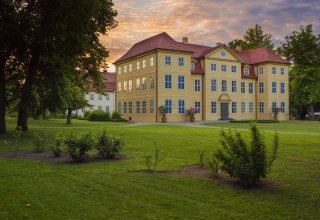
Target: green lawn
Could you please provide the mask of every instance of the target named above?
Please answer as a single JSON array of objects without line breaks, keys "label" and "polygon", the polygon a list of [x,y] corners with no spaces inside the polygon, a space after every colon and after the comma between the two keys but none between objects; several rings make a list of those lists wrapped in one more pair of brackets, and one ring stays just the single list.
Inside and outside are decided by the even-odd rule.
[{"label": "green lawn", "polygon": [[[236,189],[206,180],[192,177],[156,175],[148,175],[131,171],[145,169],[143,156],[144,152],[152,153],[154,140],[166,152],[165,161],[160,164],[159,170],[179,170],[185,165],[198,163],[199,151],[211,152],[219,137],[219,129],[199,128],[164,125],[151,125],[132,127],[125,127],[126,123],[97,123],[74,120],[74,124],[70,127],[65,125],[63,120],[36,121],[30,120],[30,132],[22,137],[19,146],[21,150],[32,149],[32,137],[34,131],[39,132],[46,131],[51,139],[56,132],[73,129],[77,131],[99,131],[103,128],[124,134],[127,144],[123,154],[134,158],[130,160],[90,164],[68,165],[54,165],[38,161],[5,159],[0,157],[0,219],[320,219],[320,135],[311,133],[319,133],[319,122],[283,122],[276,124],[257,124],[265,129],[270,130],[276,129],[283,131],[280,135],[281,145],[278,158],[268,178],[279,183],[280,187],[264,190],[248,191]],[[215,123],[214,126],[247,128],[247,124],[219,124]],[[9,132],[13,131],[15,122],[13,119],[8,119]],[[310,134],[284,133],[286,131],[295,131],[310,132]],[[272,133],[264,133],[268,142],[272,142]],[[2,152],[11,150],[11,146],[0,146]],[[12,134],[5,137],[9,142],[13,143]]]},{"label": "green lawn", "polygon": [[[310,133],[318,133],[320,136],[320,121],[282,121],[284,122],[276,123],[258,123],[258,125],[261,129],[266,130],[272,131],[276,129],[277,130],[283,132],[294,132],[305,133],[303,132]],[[203,125],[205,125],[215,127],[233,128],[242,129],[249,129],[250,125],[250,123],[236,123],[220,122],[217,122],[213,123],[207,123]]]}]

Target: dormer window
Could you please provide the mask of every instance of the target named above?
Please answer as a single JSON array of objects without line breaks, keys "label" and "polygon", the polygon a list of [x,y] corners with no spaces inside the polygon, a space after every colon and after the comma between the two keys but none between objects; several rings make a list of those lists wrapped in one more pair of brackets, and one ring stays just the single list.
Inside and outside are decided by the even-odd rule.
[{"label": "dormer window", "polygon": [[249,68],[244,68],[244,75],[249,75]]},{"label": "dormer window", "polygon": [[194,71],[195,69],[195,63],[191,63],[191,71]]}]

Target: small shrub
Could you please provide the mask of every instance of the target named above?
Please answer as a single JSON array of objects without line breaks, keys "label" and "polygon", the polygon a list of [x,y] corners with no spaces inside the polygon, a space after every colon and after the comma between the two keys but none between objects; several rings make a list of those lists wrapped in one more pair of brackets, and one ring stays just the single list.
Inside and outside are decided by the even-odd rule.
[{"label": "small shrub", "polygon": [[109,121],[110,119],[110,114],[107,112],[105,112],[100,110],[96,110],[91,112],[86,116],[87,120],[92,121]]},{"label": "small shrub", "polygon": [[164,154],[161,150],[157,145],[155,141],[154,143],[155,147],[154,151],[154,155],[153,156],[149,154],[144,153],[145,163],[148,171],[152,170],[156,170],[156,169],[160,162],[164,160]]},{"label": "small shrub", "polygon": [[114,111],[112,114],[112,119],[115,120],[121,120],[122,118],[121,119],[121,114],[118,112]]},{"label": "small shrub", "polygon": [[97,142],[95,146],[98,152],[98,156],[99,155],[104,158],[110,159],[114,158],[119,155],[119,154],[125,145],[125,142],[122,137],[112,136],[113,135],[108,135],[106,131],[103,131],[97,138]]},{"label": "small shrub", "polygon": [[34,138],[33,142],[34,146],[34,150],[39,153],[45,152],[44,151],[47,144],[47,135],[45,131],[42,135],[36,132],[34,134]]},{"label": "small shrub", "polygon": [[56,143],[54,147],[53,146],[52,151],[55,157],[60,157],[63,152],[63,148],[62,145],[64,141],[64,136],[62,132],[60,132],[56,134],[55,139]]},{"label": "small shrub", "polygon": [[74,132],[70,132],[64,139],[64,142],[66,146],[66,151],[71,157],[75,162],[83,162],[88,159],[88,152],[91,150],[95,143],[94,142],[94,138],[91,132],[75,134]]},{"label": "small shrub", "polygon": [[[217,163],[221,164],[220,168],[227,173],[232,177],[236,178],[238,182],[245,186],[252,185],[256,183],[262,179],[260,178],[265,178],[267,174],[270,170],[273,162],[276,158],[279,146],[279,138],[277,132],[275,132],[273,144],[272,154],[269,160],[267,158],[266,146],[265,141],[263,136],[260,132],[255,124],[251,124],[251,138],[250,142],[246,141],[241,135],[239,131],[233,131],[229,130],[229,132],[222,130],[219,142],[221,147],[215,152],[212,162]],[[217,160],[215,162],[213,160]]]},{"label": "small shrub", "polygon": [[217,160],[214,155],[209,159],[208,160],[206,164],[210,174],[213,176],[217,176],[219,172],[219,165]]},{"label": "small shrub", "polygon": [[199,152],[199,163],[201,168],[203,168],[205,164],[205,153],[206,152],[203,151]]}]

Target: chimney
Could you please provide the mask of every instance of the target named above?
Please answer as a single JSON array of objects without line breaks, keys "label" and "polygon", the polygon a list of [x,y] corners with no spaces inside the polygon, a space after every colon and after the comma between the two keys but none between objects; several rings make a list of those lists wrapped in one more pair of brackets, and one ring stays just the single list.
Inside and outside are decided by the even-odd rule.
[{"label": "chimney", "polygon": [[237,45],[236,48],[237,51],[241,51],[241,46],[239,45]]},{"label": "chimney", "polygon": [[188,44],[188,38],[187,37],[183,37],[182,39],[182,43],[187,44]]},{"label": "chimney", "polygon": [[219,42],[215,44],[217,45],[215,46],[219,46],[223,44]]}]

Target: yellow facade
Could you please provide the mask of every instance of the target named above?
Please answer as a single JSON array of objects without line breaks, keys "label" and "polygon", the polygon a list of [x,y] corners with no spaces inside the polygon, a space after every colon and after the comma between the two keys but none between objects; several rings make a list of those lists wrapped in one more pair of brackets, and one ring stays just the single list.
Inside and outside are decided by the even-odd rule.
[{"label": "yellow facade", "polygon": [[[158,107],[162,105],[170,104],[171,112],[167,114],[167,118],[168,122],[174,122],[189,121],[189,118],[184,112],[191,107],[199,107],[200,111],[196,116],[196,120],[220,120],[226,113],[228,118],[239,120],[250,119],[272,119],[272,103],[276,102],[278,108],[284,102],[285,113],[279,113],[279,120],[288,120],[289,105],[288,76],[288,64],[264,63],[252,66],[257,78],[243,78],[241,73],[242,63],[241,58],[237,57],[230,49],[223,45],[205,56],[201,63],[205,74],[191,74],[191,65],[192,59],[190,53],[164,50],[159,50],[123,61],[116,64],[116,83],[117,87],[116,102],[116,107],[121,113],[125,119],[144,122],[161,122],[161,116],[158,111]],[[166,65],[166,57],[170,57],[171,65]],[[272,91],[272,83],[276,83],[276,92]],[[132,90],[129,91],[129,80],[132,80]],[[263,93],[261,93],[259,86],[263,82]],[[179,77],[183,79],[183,89],[179,81]],[[129,103],[132,103],[132,111],[129,111]],[[284,91],[280,87],[281,83],[284,83]],[[273,66],[276,70],[276,74],[272,73]],[[179,59],[183,61],[183,65],[179,65]],[[154,83],[153,89],[151,85],[151,78]],[[225,65],[226,71],[223,71],[222,65]],[[260,74],[260,68],[263,68],[263,73]],[[145,79],[147,85],[142,85]],[[263,103],[263,108],[261,109],[260,103]],[[241,85],[244,83],[244,92]],[[222,91],[223,83],[226,85]],[[283,74],[281,74],[281,68],[283,68]],[[136,106],[140,107],[140,113]],[[224,55],[220,56],[223,50]],[[216,68],[211,68],[213,64]]]}]

